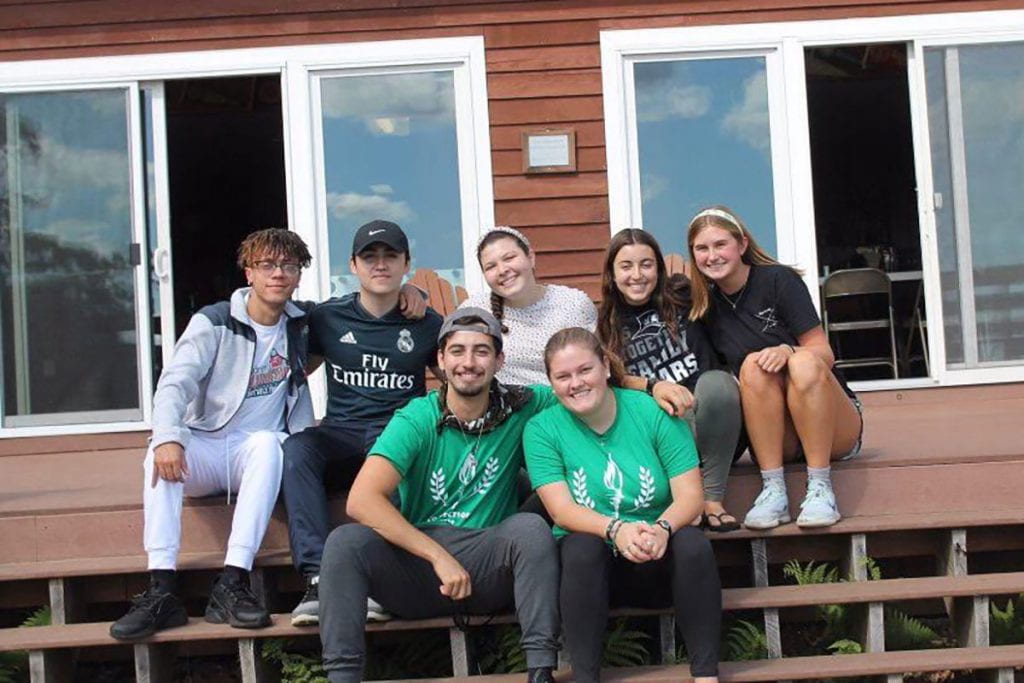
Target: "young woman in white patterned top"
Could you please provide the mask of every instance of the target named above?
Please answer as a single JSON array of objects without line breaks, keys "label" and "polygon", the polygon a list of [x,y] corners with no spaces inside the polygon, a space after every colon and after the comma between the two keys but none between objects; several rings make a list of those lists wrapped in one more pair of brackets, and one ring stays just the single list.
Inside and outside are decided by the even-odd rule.
[{"label": "young woman in white patterned top", "polygon": [[503,325],[505,364],[496,377],[505,384],[548,384],[543,357],[545,345],[554,333],[564,328],[577,326],[593,331],[596,325],[596,307],[583,291],[560,285],[538,283],[535,274],[535,255],[526,237],[514,228],[499,226],[488,231],[477,244],[477,256],[490,292],[472,295],[462,305],[488,308]]}]

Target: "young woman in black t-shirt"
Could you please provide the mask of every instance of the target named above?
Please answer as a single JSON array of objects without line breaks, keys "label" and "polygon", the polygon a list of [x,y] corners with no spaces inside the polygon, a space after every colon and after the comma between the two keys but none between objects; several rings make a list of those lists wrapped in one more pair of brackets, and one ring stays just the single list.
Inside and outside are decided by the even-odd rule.
[{"label": "young woman in black t-shirt", "polygon": [[840,519],[830,478],[830,460],[851,456],[859,450],[863,424],[859,402],[834,367],[834,355],[806,287],[797,271],[778,263],[760,248],[736,214],[724,206],[713,206],[699,212],[690,222],[687,241],[693,263],[691,320],[704,319],[712,341],[739,380],[745,425],[763,480],[763,489],[743,522],[749,528],[764,529],[790,521],[783,469],[784,460],[794,460],[802,453],[808,465],[808,488],[796,524],[805,527],[829,526]]},{"label": "young woman in black t-shirt", "polygon": [[644,378],[651,393],[672,403],[676,414],[687,418],[694,430],[702,468],[704,497],[703,524],[713,531],[732,531],[739,527],[737,520],[722,505],[728,476],[734,457],[742,424],[738,383],[728,373],[715,369],[718,364],[702,323],[689,321],[690,301],[690,282],[682,275],[669,277],[660,247],[651,234],[640,229],[625,229],[614,235],[607,251],[602,278],[602,302],[598,314],[598,335],[609,350],[622,359],[629,375]]}]

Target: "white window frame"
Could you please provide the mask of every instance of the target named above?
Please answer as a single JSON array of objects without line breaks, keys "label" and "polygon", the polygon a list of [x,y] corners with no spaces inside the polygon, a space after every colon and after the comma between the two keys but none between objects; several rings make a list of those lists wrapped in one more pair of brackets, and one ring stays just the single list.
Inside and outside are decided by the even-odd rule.
[{"label": "white window frame", "polygon": [[[356,69],[433,68],[439,65],[455,68],[459,166],[465,270],[468,289],[480,289],[484,281],[475,257],[475,244],[481,234],[494,223],[494,208],[484,42],[482,35],[444,38],[182,52],[172,53],[5,62],[0,70],[0,92],[11,93],[129,86],[131,93],[131,124],[136,144],[141,151],[141,128],[138,92],[141,83],[179,79],[279,74],[282,82],[282,111],[288,220],[291,228],[301,235],[317,258],[295,294],[299,298],[321,300],[330,294],[320,270],[326,267],[327,242],[317,220],[316,175],[313,132],[320,123],[311,116],[311,79],[322,71]],[[141,421],[25,427],[0,428],[0,438],[145,430],[151,428],[152,406],[151,355],[148,337],[140,340],[141,376],[143,417]],[[141,155],[132,153],[133,200],[143,185]],[[138,200],[133,210],[136,236],[145,236],[145,204]],[[148,288],[141,286],[137,295],[137,317],[149,317]],[[146,285],[149,273],[147,253],[135,279]]]},{"label": "white window frame", "polygon": [[[722,56],[769,48],[781,51],[785,107],[781,121],[785,124],[786,156],[776,156],[775,109],[770,110],[773,127],[773,180],[777,183],[787,180],[790,205],[780,210],[778,204],[788,199],[776,188],[779,259],[802,267],[813,299],[819,306],[819,297],[809,134],[803,50],[813,46],[891,42],[908,44],[908,74],[919,209],[926,312],[929,320],[940,320],[942,308],[934,211],[930,199],[933,195],[923,56],[923,47],[1024,40],[1024,10],[997,11],[910,15],[886,17],[601,31],[601,46],[611,231],[635,226],[639,170],[636,160],[636,126],[631,117],[633,94],[630,73],[632,60],[654,54],[689,56]],[[946,368],[943,325],[930,325],[928,339],[932,378],[870,381],[852,383],[857,390],[910,388],[914,387],[1024,381],[1024,365],[951,371]],[[788,174],[785,166],[776,166],[779,161],[789,161]],[[775,81],[769,76],[769,89]]]}]

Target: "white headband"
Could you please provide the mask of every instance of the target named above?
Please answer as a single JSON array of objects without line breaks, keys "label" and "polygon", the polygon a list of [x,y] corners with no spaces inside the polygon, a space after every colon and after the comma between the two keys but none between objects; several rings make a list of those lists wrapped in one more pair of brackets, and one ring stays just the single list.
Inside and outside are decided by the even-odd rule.
[{"label": "white headband", "polygon": [[483,234],[478,241],[477,246],[478,252],[481,244],[491,235],[496,232],[506,234],[515,238],[525,245],[528,251],[532,250],[529,240],[519,231],[509,226],[496,226]]},{"label": "white headband", "polygon": [[690,226],[700,218],[707,216],[711,216],[720,218],[732,224],[740,231],[741,235],[744,234],[744,230],[738,219],[727,211],[715,208],[708,208],[701,211],[690,220]]}]

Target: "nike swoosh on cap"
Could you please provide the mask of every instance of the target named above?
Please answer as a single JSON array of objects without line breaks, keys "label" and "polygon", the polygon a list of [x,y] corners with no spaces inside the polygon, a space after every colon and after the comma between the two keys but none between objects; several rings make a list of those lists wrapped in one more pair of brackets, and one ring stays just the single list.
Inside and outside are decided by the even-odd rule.
[{"label": "nike swoosh on cap", "polygon": [[386,231],[385,229],[382,229],[374,231],[369,231],[367,235],[372,236]]}]

